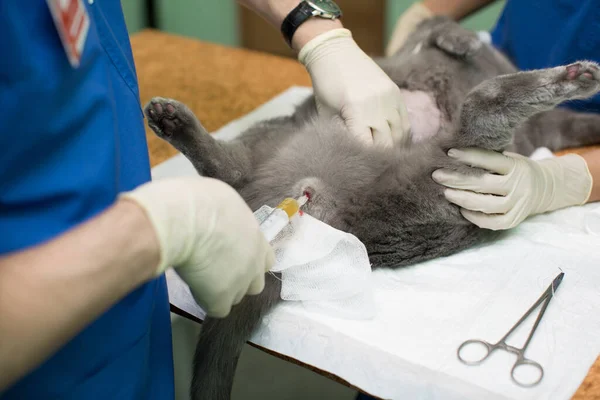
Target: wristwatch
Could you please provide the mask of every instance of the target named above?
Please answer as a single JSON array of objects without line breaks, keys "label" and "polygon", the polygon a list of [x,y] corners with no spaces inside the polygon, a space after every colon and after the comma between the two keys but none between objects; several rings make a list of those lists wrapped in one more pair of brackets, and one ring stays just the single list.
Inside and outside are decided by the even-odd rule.
[{"label": "wristwatch", "polygon": [[281,31],[287,44],[291,47],[292,37],[299,26],[311,17],[319,17],[333,20],[341,17],[342,13],[340,8],[333,0],[303,0],[288,14],[282,23],[281,27]]}]

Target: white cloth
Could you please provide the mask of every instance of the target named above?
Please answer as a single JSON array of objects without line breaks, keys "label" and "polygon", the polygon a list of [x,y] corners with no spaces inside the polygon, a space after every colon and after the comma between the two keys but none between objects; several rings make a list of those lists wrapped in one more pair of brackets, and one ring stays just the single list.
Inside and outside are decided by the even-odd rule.
[{"label": "white cloth", "polygon": [[[334,316],[356,319],[369,319],[373,317],[374,305],[371,266],[367,251],[363,243],[353,235],[334,228],[305,213],[295,216],[274,239],[271,243],[275,252],[275,263],[271,271],[281,273],[281,299],[286,300],[297,301],[310,310]],[[273,209],[265,205],[254,213],[257,219],[261,224]]]},{"label": "white cloth", "polygon": [[[387,399],[568,399],[575,393],[600,351],[600,204],[591,204],[532,217],[494,243],[470,249],[454,255],[398,270],[377,270],[372,273],[375,299],[374,318],[370,320],[350,320],[313,312],[296,302],[284,302],[266,317],[251,342],[331,373],[376,396]],[[493,342],[506,332],[541,294],[561,269],[565,276],[526,352],[526,356],[542,365],[546,374],[538,386],[526,389],[511,383],[510,372],[515,360],[513,355],[501,351],[479,366],[465,366],[456,359],[456,349],[466,339],[479,338]],[[291,112],[290,104],[297,103],[311,91],[305,88],[292,88],[249,115],[221,129],[216,136],[229,139],[242,131],[249,121]],[[169,297],[174,305],[202,318],[204,314],[190,300],[180,280],[168,273]],[[152,170],[154,177],[194,173],[190,163],[179,155]],[[538,310],[508,342],[520,347]]]}]

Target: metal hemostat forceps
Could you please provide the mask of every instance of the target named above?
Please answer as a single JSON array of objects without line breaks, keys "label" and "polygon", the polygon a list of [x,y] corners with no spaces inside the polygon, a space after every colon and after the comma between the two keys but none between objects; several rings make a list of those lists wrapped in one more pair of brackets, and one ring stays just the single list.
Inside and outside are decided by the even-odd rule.
[{"label": "metal hemostat forceps", "polygon": [[[543,367],[538,363],[529,359],[525,358],[524,354],[530,342],[535,331],[539,324],[554,293],[562,281],[564,274],[562,271],[553,281],[540,297],[509,331],[498,342],[494,344],[478,339],[473,339],[465,341],[457,350],[458,359],[465,364],[470,365],[478,365],[488,358],[496,350],[504,350],[517,355],[517,359],[511,371],[511,377],[514,382],[520,386],[525,387],[531,387],[537,385],[543,378]],[[532,312],[535,309],[542,303],[543,304],[529,335],[522,348],[517,348],[506,344],[506,340]],[[517,380],[515,376],[515,370],[522,366],[529,366],[533,367],[539,371],[539,378],[531,382],[527,383]],[[468,346],[473,344],[483,346],[487,352],[482,358],[474,360],[468,360],[461,356],[461,351]]]}]

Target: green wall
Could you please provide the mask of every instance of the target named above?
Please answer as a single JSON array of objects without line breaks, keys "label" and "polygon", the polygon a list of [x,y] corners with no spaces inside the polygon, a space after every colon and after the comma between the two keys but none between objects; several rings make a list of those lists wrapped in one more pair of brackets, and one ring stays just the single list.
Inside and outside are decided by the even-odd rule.
[{"label": "green wall", "polygon": [[145,0],[121,0],[123,11],[128,29],[130,33],[134,33],[142,29],[147,26],[147,15],[145,7]]},{"label": "green wall", "polygon": [[163,30],[187,36],[194,37],[207,41],[219,43],[225,45],[238,46],[237,2],[233,0],[156,0],[157,25]]},{"label": "green wall", "polygon": [[[235,0],[155,0],[157,23],[160,29],[170,32],[230,46],[238,46],[240,42],[237,20],[237,5]],[[127,24],[130,32],[134,33],[147,26],[147,17],[145,9],[145,0],[121,0]],[[488,30],[492,28],[505,1],[498,1],[463,21],[463,26],[473,30]],[[387,0],[386,12],[387,16],[385,30],[388,38],[398,18],[415,0]]]},{"label": "green wall", "polygon": [[[496,1],[496,2],[463,20],[461,24],[465,27],[472,30],[490,30],[494,25],[505,3],[506,0]],[[395,0],[388,0],[386,4],[386,37],[389,38],[399,16],[414,3],[417,1],[413,0],[409,1]],[[447,0],[451,2],[455,0]]]},{"label": "green wall", "polygon": [[493,28],[505,4],[505,0],[501,0],[503,1],[498,1],[465,19],[462,23],[463,26],[469,29],[474,30],[489,30]]},{"label": "green wall", "polygon": [[[235,0],[154,0],[157,23],[158,27],[164,31],[200,39],[225,45],[238,46],[237,4]],[[121,0],[122,6],[129,32],[133,34],[148,26],[148,18],[145,6],[146,0]]]}]

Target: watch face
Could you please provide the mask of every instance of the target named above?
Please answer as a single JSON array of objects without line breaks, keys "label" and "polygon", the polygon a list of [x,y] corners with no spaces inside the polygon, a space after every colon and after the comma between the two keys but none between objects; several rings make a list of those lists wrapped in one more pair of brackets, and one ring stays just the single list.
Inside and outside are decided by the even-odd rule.
[{"label": "watch face", "polygon": [[341,11],[338,5],[331,0],[306,0],[308,3],[319,11],[336,16],[341,15]]}]

